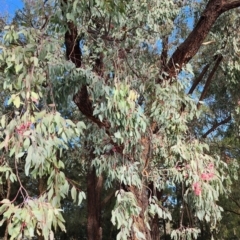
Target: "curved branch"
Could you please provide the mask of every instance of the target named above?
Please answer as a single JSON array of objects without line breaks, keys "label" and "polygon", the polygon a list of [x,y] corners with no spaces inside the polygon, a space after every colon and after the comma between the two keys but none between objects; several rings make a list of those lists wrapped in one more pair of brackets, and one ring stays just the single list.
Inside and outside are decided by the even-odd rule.
[{"label": "curved branch", "polygon": [[[77,27],[72,21],[68,21],[70,22],[67,22],[68,29],[65,34],[65,38],[66,54],[67,59],[72,61],[75,65],[77,69],[81,67],[82,59],[82,52],[80,46],[80,41],[79,34],[77,28]],[[93,116],[93,110],[92,103],[89,98],[88,90],[86,85],[83,85],[74,96],[73,100],[77,106],[81,113],[98,125],[99,127],[103,127],[108,128],[111,126],[105,121],[101,122],[99,119]],[[95,63],[96,63],[94,67],[95,72],[97,72],[99,76],[103,75],[102,71],[103,67],[102,55],[100,55],[98,59],[97,58]],[[67,0],[64,0],[65,5],[67,2]]]},{"label": "curved branch", "polygon": [[240,205],[237,200],[236,200],[230,195],[227,196],[240,208]]},{"label": "curved branch", "polygon": [[202,138],[206,138],[211,132],[215,131],[218,127],[231,121],[231,114],[230,116],[223,120],[224,121],[218,122],[211,127],[202,137]]},{"label": "curved branch", "polygon": [[221,14],[231,9],[236,8],[240,6],[240,0],[231,0],[233,1],[225,0],[209,0],[208,4],[207,4],[205,9],[202,14],[195,27],[186,39],[176,50],[173,54],[164,70],[164,71],[168,73],[168,78],[176,77],[179,71],[181,71],[182,67],[187,63],[195,56],[202,44],[204,40],[210,31],[213,25]]},{"label": "curved branch", "polygon": [[191,88],[188,93],[188,94],[192,94],[195,89],[202,80],[205,74],[209,68],[210,64],[206,64],[208,65],[205,65],[202,71],[199,76],[195,79],[193,84]]},{"label": "curved branch", "polygon": [[222,208],[224,209],[224,211],[232,213],[237,215],[240,216],[240,213],[237,212],[233,210],[229,209]]},{"label": "curved branch", "polygon": [[222,9],[223,12],[239,7],[240,7],[240,0],[231,0],[233,1],[229,0],[224,0],[223,3],[224,1]]}]

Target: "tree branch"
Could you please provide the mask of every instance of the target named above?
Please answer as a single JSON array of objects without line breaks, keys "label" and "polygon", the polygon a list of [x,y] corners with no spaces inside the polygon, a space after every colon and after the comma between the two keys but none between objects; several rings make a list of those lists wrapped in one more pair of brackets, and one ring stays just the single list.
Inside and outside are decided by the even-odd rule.
[{"label": "tree branch", "polygon": [[101,203],[101,206],[104,207],[112,198],[113,196],[114,198],[115,192],[116,191],[112,191],[110,194],[105,197]]},{"label": "tree branch", "polygon": [[211,127],[202,137],[202,138],[206,138],[211,132],[215,131],[218,127],[231,121],[231,114],[230,116],[223,120],[224,121],[218,122]]},{"label": "tree branch", "polygon": [[224,12],[235,8],[240,7],[240,0],[231,0],[233,1],[229,0],[224,0],[223,3],[222,11]]},{"label": "tree branch", "polygon": [[204,40],[210,31],[213,25],[221,14],[231,9],[236,8],[240,5],[240,0],[235,0],[231,1],[227,0],[209,0],[208,4],[207,4],[205,9],[202,14],[195,27],[186,39],[176,50],[173,54],[164,70],[166,72],[169,74],[168,78],[176,77],[179,71],[181,71],[182,67],[192,59],[198,51],[202,44]]},{"label": "tree branch", "polygon": [[202,71],[199,76],[195,79],[193,84],[191,88],[188,93],[188,94],[192,94],[195,89],[202,80],[205,74],[209,68],[210,64],[206,64],[208,65],[205,65]]},{"label": "tree branch", "polygon": [[215,73],[223,58],[223,56],[222,55],[218,55],[217,58],[217,59],[214,66],[209,75],[207,79],[203,90],[198,102],[197,107],[198,109],[200,106],[200,101],[202,101],[205,97],[209,88],[211,82]]},{"label": "tree branch", "polygon": [[239,215],[240,217],[240,213],[237,212],[233,210],[229,209],[222,208],[224,209],[224,211],[233,213],[234,214]]},{"label": "tree branch", "polygon": [[162,42],[162,51],[160,59],[161,57],[161,65],[164,67],[162,68],[166,67],[167,62],[168,50],[168,36],[164,36]]},{"label": "tree branch", "polygon": [[[80,46],[80,39],[78,35],[78,32],[77,27],[72,21],[68,21],[70,22],[67,22],[68,29],[65,34],[66,58],[74,63],[76,67],[77,68],[81,67],[82,59],[82,54]],[[98,125],[99,127],[103,127],[108,128],[111,126],[106,122],[104,121],[102,122],[97,118],[93,116],[93,112],[92,103],[89,98],[87,87],[86,85],[83,85],[75,95],[74,94],[73,100],[77,106],[81,113]],[[102,71],[103,67],[102,62],[102,55],[100,55],[100,56],[96,61],[94,68],[95,72],[97,72],[99,76],[102,76]],[[66,5],[68,0],[64,0],[64,2]]]},{"label": "tree branch", "polygon": [[230,195],[227,196],[240,208],[240,205],[237,200],[236,200]]},{"label": "tree branch", "polygon": [[107,130],[108,129],[110,128],[110,124],[106,121],[101,122],[99,119],[94,116],[93,117],[93,113],[92,102],[90,101],[86,85],[83,85],[74,96],[73,99],[74,102],[83,115],[84,115],[93,122],[97,124],[100,128],[104,126]]}]

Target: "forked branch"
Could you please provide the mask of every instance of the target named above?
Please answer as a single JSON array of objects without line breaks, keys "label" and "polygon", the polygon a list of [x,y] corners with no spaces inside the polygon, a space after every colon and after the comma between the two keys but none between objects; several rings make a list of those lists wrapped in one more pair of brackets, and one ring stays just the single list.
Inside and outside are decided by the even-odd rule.
[{"label": "forked branch", "polygon": [[176,77],[181,70],[183,66],[187,63],[195,56],[202,44],[205,39],[209,33],[213,25],[221,14],[231,9],[236,8],[240,6],[240,0],[209,0],[208,4],[207,4],[205,9],[202,14],[195,27],[186,39],[176,50],[173,54],[164,70],[166,72],[169,74],[168,78]]}]

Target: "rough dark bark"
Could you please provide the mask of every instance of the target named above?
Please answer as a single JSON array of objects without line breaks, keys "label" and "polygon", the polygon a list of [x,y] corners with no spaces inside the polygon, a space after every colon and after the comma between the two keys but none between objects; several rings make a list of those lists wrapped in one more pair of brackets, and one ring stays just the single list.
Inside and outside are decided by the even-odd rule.
[{"label": "rough dark bark", "polygon": [[210,0],[207,5],[195,27],[186,39],[176,50],[173,54],[168,63],[164,71],[169,74],[168,78],[176,77],[179,71],[181,71],[182,67],[187,63],[195,56],[202,44],[204,40],[210,31],[213,25],[221,14],[229,10],[240,6],[240,1],[216,0]]},{"label": "rough dark bark", "polygon": [[38,185],[39,195],[41,195],[46,191],[47,187],[47,178],[45,177],[41,177],[40,179],[39,177]]},{"label": "rough dark bark", "polygon": [[70,60],[75,64],[77,68],[80,67],[81,67],[81,61],[82,55],[81,50],[79,45],[80,43],[80,39],[78,35],[77,27],[71,22],[68,22],[67,27],[68,25],[68,29],[65,34],[65,35],[66,55],[68,60]]},{"label": "rough dark bark", "polygon": [[[151,227],[151,240],[159,240],[160,238],[160,229],[159,218],[157,214],[156,214],[151,221],[150,225]],[[166,197],[164,201],[162,198],[163,196],[163,192],[155,188],[155,185],[152,181],[149,185],[149,189],[151,190],[151,195],[156,197],[159,202],[162,201],[164,202],[167,198]]]},{"label": "rough dark bark", "polygon": [[223,12],[236,8],[240,6],[240,0],[223,0],[223,4],[222,11]]},{"label": "rough dark bark", "polygon": [[160,240],[160,233],[159,224],[159,220],[158,215],[155,215],[151,223],[151,240]]},{"label": "rough dark bark", "polygon": [[93,110],[91,101],[90,101],[86,85],[83,85],[75,95],[74,94],[73,100],[74,102],[77,106],[81,113],[93,122],[97,124],[100,128],[104,126],[107,130],[110,126],[109,123],[106,121],[102,121],[102,122],[97,118],[93,116]]},{"label": "rough dark bark", "polygon": [[[142,182],[142,188],[140,189],[134,186],[128,186],[127,190],[133,193],[137,201],[138,206],[141,208],[141,212],[140,212],[139,216],[134,216],[133,219],[133,225],[144,235],[146,240],[151,240],[151,233],[147,226],[145,222],[145,213],[147,209],[149,202],[149,188],[147,187],[148,183],[147,184],[147,179],[143,179]],[[151,156],[150,155],[150,150],[151,152],[150,145],[150,138],[146,137],[141,138],[141,143],[144,148],[141,155],[143,162],[142,172],[143,176],[147,176],[148,174],[148,164]],[[131,235],[128,239],[129,240],[138,240],[138,238],[134,230],[132,228]]]},{"label": "rough dark bark", "polygon": [[[134,195],[137,201],[139,207],[141,207],[141,211],[139,215],[133,218],[133,223],[137,228],[140,232],[144,234],[146,240],[152,240],[150,231],[147,227],[145,223],[145,212],[148,206],[148,190],[144,185],[141,190],[140,190],[134,186],[131,186],[129,189]],[[131,236],[129,239],[130,240],[139,240],[139,239],[134,232],[133,230]]]},{"label": "rough dark bark", "polygon": [[[40,179],[39,177],[38,184],[39,195],[41,195],[46,191],[47,187],[47,178],[45,177],[41,177]],[[44,240],[44,236],[42,235],[38,235],[38,240]]]},{"label": "rough dark bark", "polygon": [[87,175],[87,210],[88,208],[87,224],[88,240],[101,240],[102,238],[101,217],[101,195],[103,183],[103,179],[102,176],[97,177],[95,169],[93,168],[94,169],[89,169],[89,171]]},{"label": "rough dark bark", "polygon": [[162,44],[162,51],[160,59],[161,59],[161,65],[164,69],[166,67],[168,55],[168,36],[164,36],[166,37],[163,37]]}]

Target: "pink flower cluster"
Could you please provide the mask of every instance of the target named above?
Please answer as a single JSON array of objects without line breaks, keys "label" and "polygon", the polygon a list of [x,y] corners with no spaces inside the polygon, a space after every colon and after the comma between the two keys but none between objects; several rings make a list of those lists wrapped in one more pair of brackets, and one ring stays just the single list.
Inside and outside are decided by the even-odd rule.
[{"label": "pink flower cluster", "polygon": [[32,123],[31,122],[27,122],[20,125],[21,126],[16,127],[16,130],[19,135],[23,135],[25,131],[27,131],[30,127]]},{"label": "pink flower cluster", "polygon": [[[201,174],[201,178],[203,181],[207,181],[211,180],[214,176],[214,165],[213,163],[209,163],[205,171]],[[192,188],[196,196],[200,196],[202,191],[201,184],[200,180],[199,182],[195,182],[192,186]]]},{"label": "pink flower cluster", "polygon": [[203,173],[201,175],[201,179],[207,181],[211,180],[214,176],[214,164],[212,163],[210,163],[207,168],[207,170]]},{"label": "pink flower cluster", "polygon": [[201,195],[201,191],[202,191],[201,187],[201,183],[199,182],[197,182],[193,184],[192,187],[195,194],[197,196]]}]

